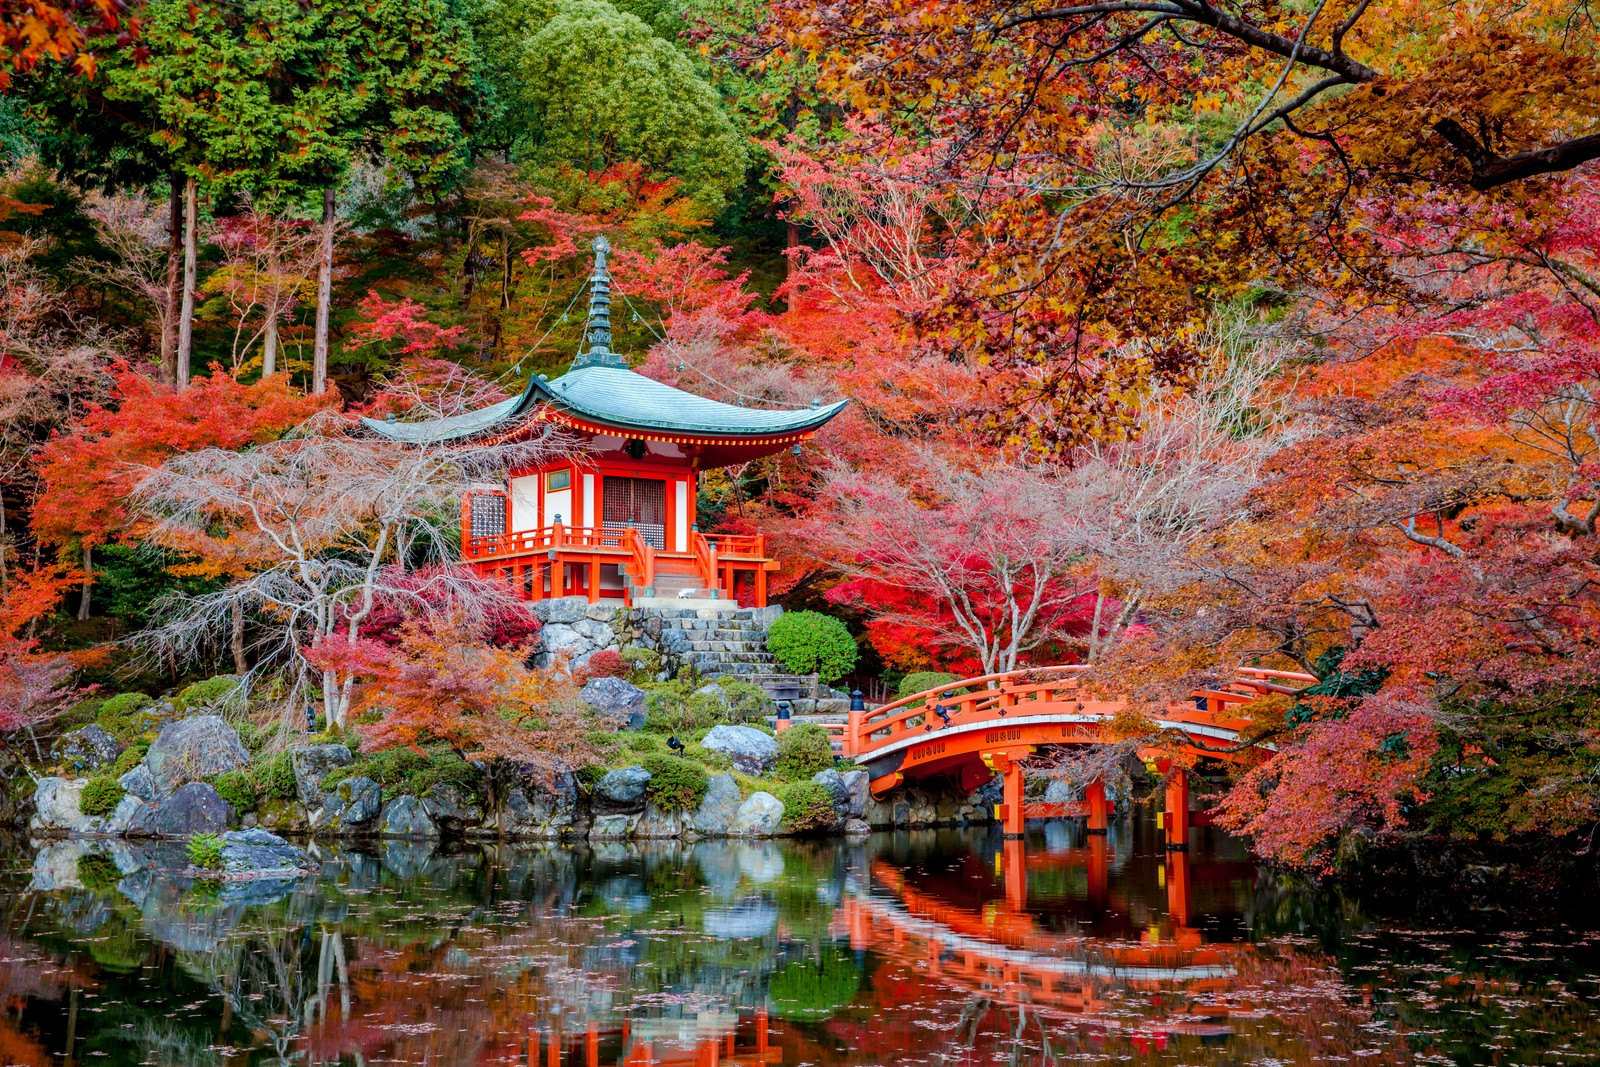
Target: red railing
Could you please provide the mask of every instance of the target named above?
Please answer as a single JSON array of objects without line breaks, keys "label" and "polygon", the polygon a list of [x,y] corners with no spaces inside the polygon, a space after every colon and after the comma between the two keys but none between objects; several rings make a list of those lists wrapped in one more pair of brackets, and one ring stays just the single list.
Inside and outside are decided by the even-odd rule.
[{"label": "red railing", "polygon": [[629,525],[622,535],[622,547],[629,553],[630,561],[627,567],[634,585],[641,588],[654,586],[655,580],[655,548],[646,541],[638,529]]},{"label": "red railing", "polygon": [[516,556],[567,549],[572,550],[627,553],[617,534],[592,527],[578,527],[557,523],[551,526],[538,529],[483,537],[468,537],[463,539],[463,556],[468,559],[484,559]]},{"label": "red railing", "polygon": [[[993,674],[956,681],[914,694],[869,711],[851,711],[848,723],[827,725],[843,755],[859,760],[909,737],[924,738],[927,725],[937,717],[939,727],[964,726],[1033,714],[1077,713],[1109,717],[1127,705],[1124,699],[1103,700],[1080,692],[1077,675],[1089,669],[1083,665],[1062,665]],[[1164,718],[1239,731],[1249,724],[1243,719],[1219,719],[1231,705],[1241,704],[1268,693],[1289,692],[1317,682],[1310,674],[1240,667],[1226,690],[1200,690],[1190,700],[1205,699],[1203,710],[1194,703],[1169,705]]]}]

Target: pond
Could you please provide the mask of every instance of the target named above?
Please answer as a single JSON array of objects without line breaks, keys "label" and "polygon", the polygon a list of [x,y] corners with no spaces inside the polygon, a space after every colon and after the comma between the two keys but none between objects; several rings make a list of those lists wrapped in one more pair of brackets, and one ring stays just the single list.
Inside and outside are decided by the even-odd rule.
[{"label": "pond", "polygon": [[194,884],[139,868],[162,855],[82,842],[11,846],[5,890],[0,1065],[524,1064],[528,1067],[979,1064],[1577,1063],[1600,1058],[1600,932],[1548,918],[1525,925],[1503,911],[1431,920],[1422,909],[1381,919],[1358,900],[1256,867],[1239,844],[1208,828],[1190,853],[1167,855],[1152,823],[1139,821],[1094,838],[1070,823],[1050,824],[1018,846],[988,829],[885,833],[864,840],[445,847],[394,842],[324,853],[321,876],[298,883]]}]

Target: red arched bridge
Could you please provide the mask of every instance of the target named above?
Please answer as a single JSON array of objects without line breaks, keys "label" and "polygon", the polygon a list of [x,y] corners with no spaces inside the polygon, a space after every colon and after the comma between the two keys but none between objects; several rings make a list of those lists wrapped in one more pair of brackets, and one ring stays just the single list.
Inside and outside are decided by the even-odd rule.
[{"label": "red arched bridge", "polygon": [[[1103,699],[1090,694],[1080,681],[1084,665],[1023,669],[955,681],[870,710],[850,712],[848,723],[829,725],[837,751],[869,769],[874,796],[905,783],[945,776],[969,792],[999,773],[1005,782],[1005,800],[997,813],[1009,837],[1022,834],[1024,818],[1088,815],[1090,830],[1103,830],[1111,810],[1102,783],[1091,783],[1082,802],[1063,804],[1024,804],[1021,761],[1045,746],[1109,744],[1108,723],[1129,706],[1126,699]],[[1251,722],[1240,713],[1239,706],[1268,694],[1291,694],[1318,680],[1310,674],[1247,667],[1237,669],[1226,683],[1193,691],[1187,701],[1171,703],[1153,722],[1193,755],[1236,761],[1259,759],[1254,750],[1239,748],[1240,736]],[[1172,844],[1184,843],[1191,820],[1187,776],[1171,775],[1162,823]]]}]

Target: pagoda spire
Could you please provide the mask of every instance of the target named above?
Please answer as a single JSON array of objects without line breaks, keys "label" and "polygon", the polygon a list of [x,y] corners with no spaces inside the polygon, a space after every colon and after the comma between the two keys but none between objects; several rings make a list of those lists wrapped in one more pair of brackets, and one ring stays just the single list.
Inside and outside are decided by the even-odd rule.
[{"label": "pagoda spire", "polygon": [[594,262],[589,281],[589,305],[585,336],[586,348],[573,363],[572,370],[595,366],[627,367],[626,360],[610,350],[612,337],[610,317],[611,297],[611,282],[607,268],[607,256],[611,249],[609,242],[602,234],[593,241]]}]

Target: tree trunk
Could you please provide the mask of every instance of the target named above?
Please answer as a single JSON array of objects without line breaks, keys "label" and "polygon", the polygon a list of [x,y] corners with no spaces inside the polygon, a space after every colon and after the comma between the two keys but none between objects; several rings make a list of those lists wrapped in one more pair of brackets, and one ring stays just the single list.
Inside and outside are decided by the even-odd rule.
[{"label": "tree trunk", "polygon": [[89,546],[85,546],[83,555],[84,577],[80,602],[77,614],[78,621],[87,621],[90,616],[92,575],[92,551]]},{"label": "tree trunk", "polygon": [[6,514],[3,493],[3,484],[0,484],[0,594],[3,594],[8,582],[8,574],[6,556]]},{"label": "tree trunk", "polygon": [[264,329],[262,379],[270,377],[275,373],[278,342],[278,319],[277,298],[274,294],[273,302],[267,309]]},{"label": "tree trunk", "polygon": [[245,618],[242,602],[235,600],[231,604],[232,619],[231,647],[236,675],[244,676],[250,668],[246,657],[245,634]]},{"label": "tree trunk", "polygon": [[163,379],[169,383],[176,382],[176,338],[177,318],[174,312],[179,302],[184,220],[183,190],[178,177],[175,173],[171,178],[169,200],[169,238],[167,268],[166,305],[163,317],[160,344],[160,360]]},{"label": "tree trunk", "polygon": [[192,175],[186,179],[184,196],[185,206],[184,233],[184,261],[182,299],[178,325],[175,383],[181,389],[188,387],[191,370],[192,335],[196,277],[196,263],[197,181]]},{"label": "tree trunk", "polygon": [[510,308],[509,292],[512,278],[512,253],[510,247],[511,237],[510,233],[504,233],[502,237],[502,263],[501,296],[500,306],[502,310]]},{"label": "tree trunk", "polygon": [[330,185],[324,192],[321,243],[319,259],[317,300],[311,392],[319,395],[327,390],[329,343],[329,328],[331,309],[331,278],[333,263],[335,208],[335,191]]}]

